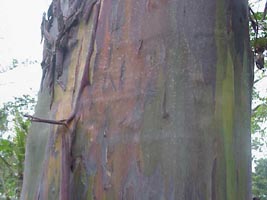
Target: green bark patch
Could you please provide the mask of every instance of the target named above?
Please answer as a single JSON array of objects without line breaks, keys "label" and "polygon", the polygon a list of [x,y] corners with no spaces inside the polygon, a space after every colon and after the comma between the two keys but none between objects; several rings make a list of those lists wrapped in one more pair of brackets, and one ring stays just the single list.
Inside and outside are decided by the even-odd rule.
[{"label": "green bark patch", "polygon": [[[221,138],[222,145],[221,145],[223,149],[220,149],[219,152],[221,160],[218,160],[219,165],[225,165],[225,177],[224,181],[221,180],[218,187],[225,185],[226,193],[226,199],[232,200],[237,199],[238,193],[237,189],[236,174],[236,165],[234,153],[233,142],[235,138],[234,128],[235,116],[235,79],[234,68],[236,67],[232,56],[232,52],[234,52],[233,45],[231,45],[232,37],[231,27],[228,27],[229,22],[228,24],[227,20],[231,20],[226,17],[226,4],[231,2],[217,1],[217,11],[215,35],[217,48],[217,64],[216,68],[217,72],[216,79],[216,95],[215,100],[216,104],[215,109],[215,116],[217,129],[217,133],[222,135],[216,135],[217,140]],[[219,175],[219,177],[223,178],[223,175]],[[216,173],[220,173],[218,169]]]}]

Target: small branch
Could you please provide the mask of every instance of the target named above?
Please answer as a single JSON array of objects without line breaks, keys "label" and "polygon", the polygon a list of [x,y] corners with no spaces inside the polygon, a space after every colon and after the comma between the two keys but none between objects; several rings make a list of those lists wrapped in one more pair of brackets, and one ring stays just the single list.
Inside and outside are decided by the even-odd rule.
[{"label": "small branch", "polygon": [[267,105],[264,103],[257,105],[256,107],[252,109],[252,115],[256,114],[255,113],[260,107],[265,106]]},{"label": "small branch", "polygon": [[62,125],[68,128],[66,121],[67,120],[54,120],[44,119],[33,116],[26,114],[24,114],[24,117],[27,117],[30,121],[34,122],[45,123],[58,125]]},{"label": "small branch", "polygon": [[260,78],[256,80],[255,80],[253,84],[255,84],[260,81],[264,78],[266,78],[267,76],[267,75],[265,75]]},{"label": "small branch", "polygon": [[0,158],[3,162],[8,168],[14,176],[14,173],[15,175],[14,169],[13,169],[11,164],[8,163],[6,159],[1,156],[0,157]]},{"label": "small branch", "polygon": [[267,0],[266,0],[265,7],[264,9],[262,21],[264,21],[267,13]]},{"label": "small branch", "polygon": [[5,164],[9,169],[11,166],[1,155],[0,158]]},{"label": "small branch", "polygon": [[[258,31],[258,23],[257,18],[254,12],[250,6],[249,7],[249,11],[251,14],[250,14],[249,15],[249,21],[250,21],[254,31],[256,35],[256,39],[257,39]],[[254,18],[254,19],[251,17],[251,15],[252,14]]]},{"label": "small branch", "polygon": [[252,115],[261,107],[261,103],[260,105],[258,105],[254,108],[252,110]]}]

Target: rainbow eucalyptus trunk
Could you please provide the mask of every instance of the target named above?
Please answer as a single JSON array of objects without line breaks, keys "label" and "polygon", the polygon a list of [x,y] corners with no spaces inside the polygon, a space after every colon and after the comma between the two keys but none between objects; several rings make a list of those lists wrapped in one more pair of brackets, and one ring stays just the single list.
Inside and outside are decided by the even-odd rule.
[{"label": "rainbow eucalyptus trunk", "polygon": [[53,0],[47,15],[43,17],[42,32],[44,40],[43,77],[38,103],[33,124],[28,138],[22,198],[26,200],[39,199],[83,200],[88,199],[107,200],[130,199],[143,200],[154,199],[183,200],[246,200],[251,199],[250,184],[250,109],[253,72],[249,47],[247,0],[209,0],[205,1],[189,0],[63,0]]}]

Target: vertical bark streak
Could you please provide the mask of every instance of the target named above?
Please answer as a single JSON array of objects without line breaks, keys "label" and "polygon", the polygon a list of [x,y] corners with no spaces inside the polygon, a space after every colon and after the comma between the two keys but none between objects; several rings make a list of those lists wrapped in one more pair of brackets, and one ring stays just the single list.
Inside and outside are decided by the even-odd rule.
[{"label": "vertical bark streak", "polygon": [[170,116],[169,115],[167,111],[167,87],[165,82],[164,86],[165,84],[163,97],[162,106],[162,116],[165,120],[166,119]]},{"label": "vertical bark streak", "polygon": [[211,181],[211,197],[212,199],[210,200],[217,200],[216,193],[217,177],[216,179],[217,173],[217,159],[216,157],[213,161],[212,171],[211,178],[212,178]]},{"label": "vertical bark streak", "polygon": [[86,22],[87,24],[89,20],[92,12],[92,10],[94,6],[98,0],[92,0],[91,2],[90,0],[88,7],[86,4],[84,15],[83,14],[84,19]]},{"label": "vertical bark streak", "polygon": [[124,58],[121,64],[120,71],[119,87],[121,90],[123,89],[125,76],[126,65],[125,62],[125,58]]},{"label": "vertical bark streak", "polygon": [[116,91],[117,90],[112,76],[110,73],[109,76],[111,83],[113,91]]},{"label": "vertical bark streak", "polygon": [[51,110],[54,99],[54,91],[55,93],[54,89],[55,75],[56,56],[55,53],[53,53],[51,59],[51,64],[50,69],[51,71],[49,73],[49,88],[50,88],[49,92],[51,96],[50,105],[50,110]]},{"label": "vertical bark streak", "polygon": [[91,78],[90,71],[90,64],[92,55],[94,51],[95,40],[96,36],[98,22],[100,7],[101,2],[100,0],[95,4],[95,9],[93,19],[93,24],[91,38],[89,44],[88,53],[86,59],[86,61],[82,75],[80,86],[77,94],[76,99],[74,103],[74,108],[70,116],[66,121],[68,123],[70,123],[73,119],[77,113],[78,107],[82,94],[83,91],[85,87],[91,84],[90,76]]},{"label": "vertical bark streak", "polygon": [[[80,63],[81,55],[83,48],[83,41],[81,41],[81,45],[78,53],[76,66],[75,67],[75,73],[74,82],[73,89],[74,87],[73,91],[72,96],[76,96],[74,95],[76,91],[75,89],[77,84],[78,78],[78,72],[80,67]],[[75,100],[74,98],[73,101]]]},{"label": "vertical bark streak", "polygon": [[66,200],[70,199],[70,162],[71,164],[70,157],[70,144],[69,139],[67,134],[71,134],[67,132],[65,133],[63,133],[61,137],[61,154],[62,152],[61,159],[61,174],[60,193],[60,200]]}]

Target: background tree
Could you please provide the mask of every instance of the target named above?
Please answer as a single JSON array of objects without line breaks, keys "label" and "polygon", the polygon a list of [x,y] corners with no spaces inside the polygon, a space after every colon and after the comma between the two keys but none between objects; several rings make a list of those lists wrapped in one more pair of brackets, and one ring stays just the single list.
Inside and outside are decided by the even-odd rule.
[{"label": "background tree", "polygon": [[258,197],[262,200],[266,200],[267,198],[267,158],[262,158],[260,159],[256,160],[257,164],[255,168],[255,172],[252,175],[253,184],[252,187],[253,194]]},{"label": "background tree", "polygon": [[24,160],[25,156],[25,149],[26,137],[31,122],[23,117],[23,112],[32,112],[35,102],[34,98],[29,97],[27,94],[22,97],[18,97],[11,101],[4,104],[0,110],[0,169],[0,194],[4,196],[7,199],[15,198],[19,198],[22,187],[23,175]]},{"label": "background tree", "polygon": [[[254,105],[252,107],[251,129],[252,135],[252,150],[259,153],[263,152],[266,148],[267,141],[266,140],[266,129],[267,111],[267,98],[259,94],[259,92],[254,86],[253,95],[253,101]],[[255,157],[254,155],[254,159],[258,159]]]},{"label": "background tree", "polygon": [[[260,87],[265,80],[266,82],[266,65],[264,61],[266,54],[267,35],[267,31],[266,14],[267,6],[266,2],[262,0],[256,3],[255,2],[250,4],[250,34],[252,50],[254,51],[256,64],[260,70],[255,70],[255,75],[256,79],[254,82],[253,94],[252,115],[252,121],[251,119],[252,127],[252,142],[253,164],[255,167],[252,178],[252,189],[253,195],[262,199],[266,199],[266,189],[264,184],[266,184],[266,175],[264,172],[266,167],[266,149],[267,145],[266,134],[267,104],[266,91],[266,87]],[[265,7],[259,7],[257,10],[257,5],[265,2]]]},{"label": "background tree", "polygon": [[25,166],[22,199],[183,199],[187,200],[208,199],[219,200],[250,199],[250,110],[253,73],[249,43],[247,5],[247,0],[188,1],[174,0],[141,0],[131,1],[71,0],[67,1],[53,0],[47,15],[43,17],[42,32],[44,39],[43,76],[41,90],[35,116],[29,116],[32,121],[39,122],[33,124],[27,142],[26,164]]}]

